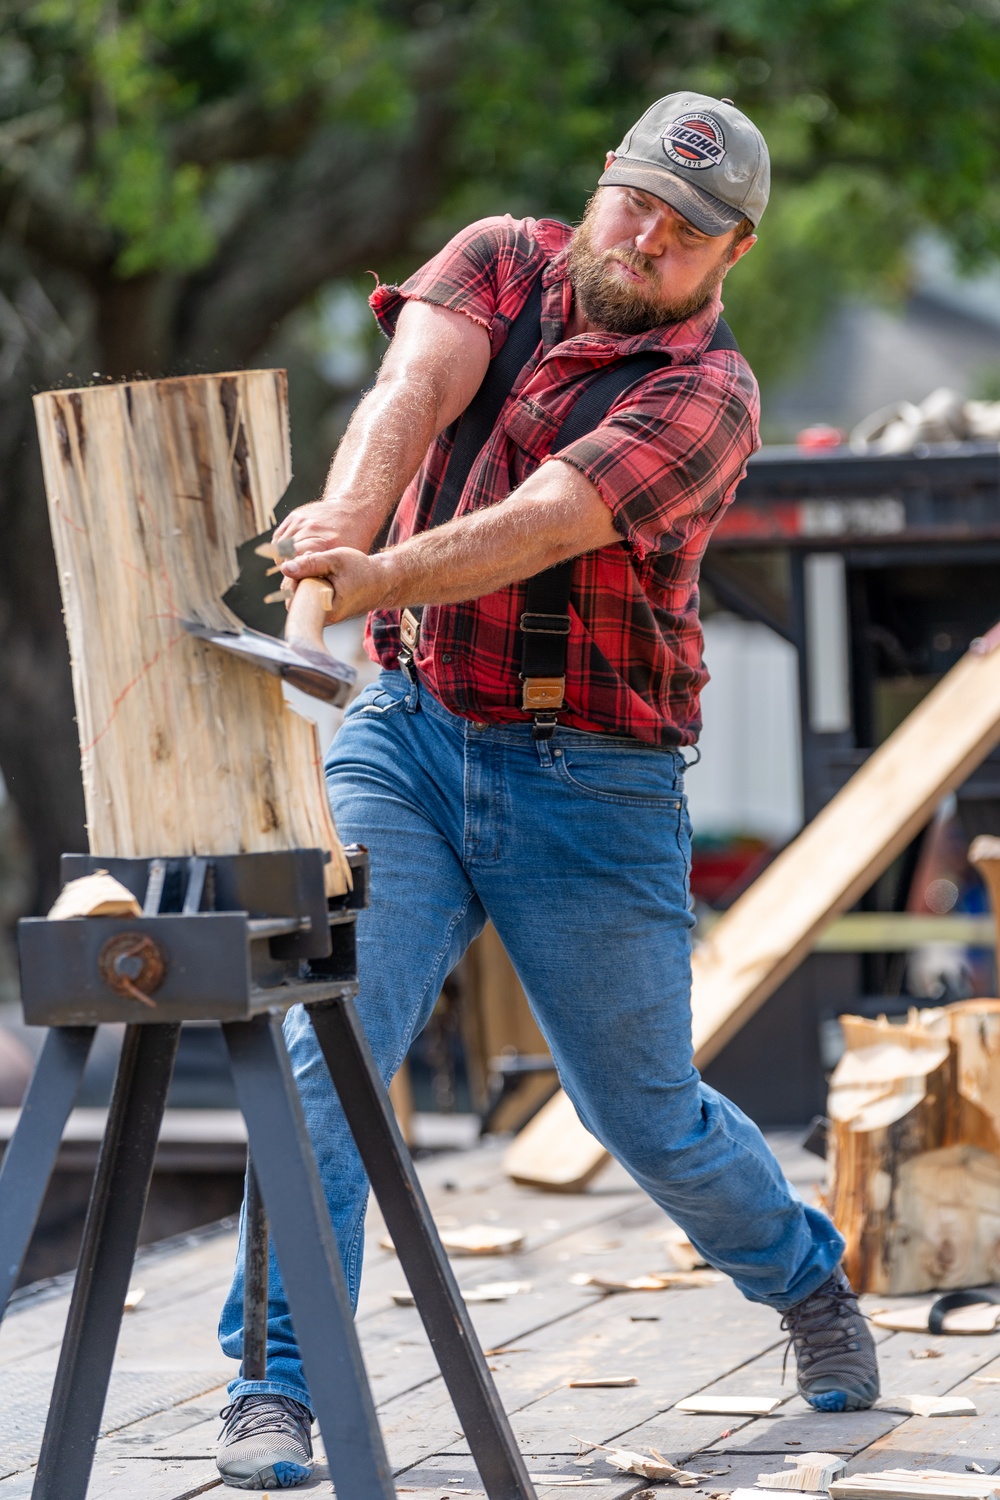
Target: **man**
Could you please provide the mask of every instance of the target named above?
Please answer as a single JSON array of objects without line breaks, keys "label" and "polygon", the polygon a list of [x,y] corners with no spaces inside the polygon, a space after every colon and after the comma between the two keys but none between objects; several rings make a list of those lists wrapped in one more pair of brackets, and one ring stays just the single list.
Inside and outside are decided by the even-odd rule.
[{"label": "man", "polygon": [[[277,531],[297,546],[285,574],[331,578],[337,619],[370,611],[369,648],[385,670],[350,708],[327,761],[330,794],[341,837],[370,847],[372,907],[359,917],[359,1010],[386,1083],[397,1069],[466,945],[491,918],[518,971],[566,1087],[583,1121],[742,1293],[781,1312],[795,1344],[802,1395],[830,1411],[870,1406],[879,1392],[874,1345],[839,1265],[844,1243],[828,1218],[797,1200],[754,1124],[700,1080],[690,1061],[689,832],[683,797],[684,748],[696,741],[703,682],[697,584],[701,555],[757,444],[758,392],[748,365],[717,329],[722,279],[752,247],[769,188],[768,154],[761,134],[732,103],[685,92],[654,103],[608,161],[577,232],[552,221],[489,219],[470,227],[399,288],[378,286],[371,304],[392,341],[374,388],[360,404],[334,460],[323,498],[292,513]],[[218,1464],[228,1483],[250,1488],[298,1483],[309,1472],[311,1410],[294,1335],[277,1280],[272,1287],[267,1380],[232,1382]],[[285,1031],[352,1296],[357,1295],[367,1183],[308,1021],[297,1008]],[[462,485],[454,519],[428,527],[458,445],[450,427],[472,404],[492,361],[518,330],[540,279],[540,322],[508,395]],[[608,369],[642,354],[647,362],[594,425],[550,456],[570,413]],[[563,672],[519,683],[523,636],[544,620],[564,644]],[[526,610],[525,580],[572,558],[569,602],[539,617]],[[240,1357],[242,1280],[239,1268],[220,1326],[224,1351]],[[370,556],[375,537],[396,509],[388,546]]]}]

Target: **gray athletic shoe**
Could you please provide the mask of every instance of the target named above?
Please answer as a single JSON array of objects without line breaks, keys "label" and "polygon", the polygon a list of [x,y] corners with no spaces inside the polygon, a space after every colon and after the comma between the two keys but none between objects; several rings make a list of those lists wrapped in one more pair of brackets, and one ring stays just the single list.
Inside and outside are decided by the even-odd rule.
[{"label": "gray athletic shoe", "polygon": [[866,1320],[860,1311],[857,1297],[840,1266],[815,1292],[783,1314],[782,1327],[790,1333],[798,1367],[798,1391],[816,1410],[835,1412],[870,1408],[878,1397],[880,1388],[875,1344]]},{"label": "gray athletic shoe", "polygon": [[219,1442],[217,1466],[226,1485],[244,1489],[258,1489],[291,1487],[305,1481],[312,1468],[311,1413],[307,1407],[292,1398],[269,1394],[250,1394],[237,1398],[220,1413],[224,1423]]}]

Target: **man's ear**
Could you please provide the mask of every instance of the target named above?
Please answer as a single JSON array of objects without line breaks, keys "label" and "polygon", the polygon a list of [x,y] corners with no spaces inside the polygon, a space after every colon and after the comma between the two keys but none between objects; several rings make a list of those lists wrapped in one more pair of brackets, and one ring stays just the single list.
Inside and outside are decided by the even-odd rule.
[{"label": "man's ear", "polygon": [[605,171],[608,170],[616,158],[614,151],[609,151],[606,153],[605,166]]},{"label": "man's ear", "polygon": [[757,241],[757,236],[754,234],[747,235],[733,246],[727,270],[731,268],[738,260],[750,250]]}]

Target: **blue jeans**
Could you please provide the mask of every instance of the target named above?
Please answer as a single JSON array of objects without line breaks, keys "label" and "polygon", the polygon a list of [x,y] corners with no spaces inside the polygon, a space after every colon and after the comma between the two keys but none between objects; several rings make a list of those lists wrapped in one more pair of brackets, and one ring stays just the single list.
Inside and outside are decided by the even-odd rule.
[{"label": "blue jeans", "polygon": [[[690,1008],[690,832],[683,792],[684,758],[677,752],[559,727],[550,741],[533,741],[529,726],[480,726],[450,713],[432,695],[397,672],[386,672],[352,703],[327,759],[330,797],[342,840],[367,844],[371,854],[371,908],[358,916],[360,1016],[387,1085],[430,1015],[446,977],[489,917],[518,971],[565,1088],[585,1124],[684,1231],[710,1264],[731,1277],[746,1297],[784,1310],[817,1289],[840,1260],[844,1242],[828,1218],[796,1197],[758,1130],[734,1105],[702,1083],[692,1064]],[[358,1294],[368,1183],[306,1014],[297,1006],[287,1014],[285,1033],[352,1298]],[[231,1383],[233,1396],[265,1391],[309,1399],[278,1270],[272,1253],[267,1381]],[[221,1318],[220,1337],[225,1354],[240,1359],[242,1336],[242,1235],[235,1278]]]}]

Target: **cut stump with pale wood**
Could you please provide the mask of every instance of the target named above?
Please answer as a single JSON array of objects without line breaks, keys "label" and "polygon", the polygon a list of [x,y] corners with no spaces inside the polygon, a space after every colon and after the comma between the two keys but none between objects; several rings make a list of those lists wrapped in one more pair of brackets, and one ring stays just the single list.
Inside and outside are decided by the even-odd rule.
[{"label": "cut stump with pale wood", "polygon": [[138,857],[236,853],[319,847],[329,852],[327,894],[345,891],[350,875],[329,810],[316,727],[286,706],[277,677],[189,635],[181,621],[187,618],[220,631],[241,628],[221,598],[238,576],[236,547],[273,524],[274,508],[291,479],[286,376],[282,370],[261,370],[45,392],[33,398],[72,662],[90,848],[98,856]]},{"label": "cut stump with pale wood", "polygon": [[985,999],[911,1014],[905,1025],[850,1016],[840,1018],[847,1048],[830,1081],[829,1112],[830,1213],[847,1242],[843,1265],[856,1291],[893,1295],[984,1285],[1000,1279],[1000,1144],[989,1104],[996,1094],[995,1069],[982,1045],[996,1025],[997,1001]]}]

